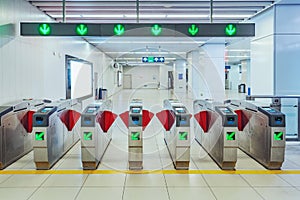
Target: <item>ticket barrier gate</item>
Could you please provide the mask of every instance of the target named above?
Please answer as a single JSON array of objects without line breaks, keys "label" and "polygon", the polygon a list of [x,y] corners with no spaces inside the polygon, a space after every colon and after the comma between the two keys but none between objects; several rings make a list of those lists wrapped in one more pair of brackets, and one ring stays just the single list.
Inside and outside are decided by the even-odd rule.
[{"label": "ticket barrier gate", "polygon": [[195,139],[218,165],[221,169],[230,170],[234,169],[237,161],[237,151],[238,145],[237,136],[238,130],[237,126],[238,121],[237,114],[233,112],[230,108],[220,103],[216,103],[211,101],[201,100],[195,100],[194,103],[195,120],[197,121],[194,126]]},{"label": "ticket barrier gate", "polygon": [[120,114],[120,117],[124,123],[128,128],[128,157],[129,169],[132,170],[139,170],[143,168],[143,133],[145,129],[150,122],[154,115],[153,113],[147,110],[143,109],[143,104],[141,99],[134,99],[130,102],[129,107],[129,111]]},{"label": "ticket barrier gate", "polygon": [[164,127],[165,128],[164,135],[164,140],[167,147],[175,169],[185,169],[183,170],[189,169],[190,157],[190,120],[191,116],[187,109],[181,102],[176,99],[166,99],[163,103],[164,110],[156,114],[156,115]]},{"label": "ticket barrier gate", "polygon": [[285,115],[279,111],[269,106],[258,106],[253,103],[251,103],[244,101],[230,101],[230,107],[235,110],[238,116],[238,126],[239,132],[238,136],[239,144],[239,148],[266,168],[269,169],[280,169],[284,161],[285,147]]},{"label": "ticket barrier gate", "polygon": [[46,103],[45,101],[41,100],[23,100],[23,101],[4,106],[0,106],[0,170],[6,167],[29,152],[33,149],[32,136],[32,117],[34,112]]},{"label": "ticket barrier gate", "polygon": [[106,150],[112,139],[112,131],[110,128],[116,119],[117,115],[111,112],[112,108],[112,104],[111,100],[105,100],[103,101],[99,101],[92,104],[88,105],[82,113],[81,118],[81,157],[82,161],[83,169],[96,169],[102,158]]},{"label": "ticket barrier gate", "polygon": [[33,116],[33,124],[34,140],[33,144],[34,154],[34,161],[37,169],[49,169],[79,140],[80,134],[80,118],[81,104],[76,100],[61,100],[50,104],[38,110]]}]

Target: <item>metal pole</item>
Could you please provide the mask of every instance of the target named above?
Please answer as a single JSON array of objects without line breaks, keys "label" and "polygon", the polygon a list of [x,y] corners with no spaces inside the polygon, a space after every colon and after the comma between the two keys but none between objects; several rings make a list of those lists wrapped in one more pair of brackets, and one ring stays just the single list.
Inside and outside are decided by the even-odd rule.
[{"label": "metal pole", "polygon": [[213,0],[210,0],[210,23],[213,23]]},{"label": "metal pole", "polygon": [[136,0],[136,13],[137,17],[136,20],[137,18],[137,23],[139,23],[139,0]]},{"label": "metal pole", "polygon": [[62,0],[63,6],[63,12],[62,10],[63,14],[63,21],[65,24],[66,20],[66,1],[64,0]]}]

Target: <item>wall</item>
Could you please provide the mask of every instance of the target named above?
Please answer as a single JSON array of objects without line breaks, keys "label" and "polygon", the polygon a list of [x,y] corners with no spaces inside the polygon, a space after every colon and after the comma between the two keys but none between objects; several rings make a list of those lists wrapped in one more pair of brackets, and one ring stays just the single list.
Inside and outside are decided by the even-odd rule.
[{"label": "wall", "polygon": [[124,74],[131,74],[132,76],[132,89],[141,88],[158,88],[159,81],[160,77],[159,72],[159,66],[153,65],[141,65],[143,66],[138,66],[127,68],[128,67],[124,67]]},{"label": "wall", "polygon": [[275,8],[275,18],[276,18],[274,42],[275,54],[275,82],[274,89],[276,95],[300,95],[300,80],[299,82],[300,67],[300,18],[299,14],[300,6],[298,1],[298,5],[294,4],[288,5],[277,5]]},{"label": "wall", "polygon": [[52,21],[47,16],[36,8],[30,5],[27,1],[19,0],[0,1],[0,91],[0,105],[9,102],[19,100],[23,98],[47,98],[52,99],[65,98],[65,54],[71,55],[92,62],[94,67],[94,72],[101,73],[105,55],[79,38],[71,38],[65,37],[57,38],[49,37],[45,38],[41,37],[23,37],[19,35],[20,31],[19,25],[20,21]]},{"label": "wall", "polygon": [[173,71],[173,66],[165,65],[160,65],[159,70],[159,75],[160,79],[159,77],[160,83],[160,89],[167,89],[168,87],[168,71]]},{"label": "wall", "polygon": [[273,95],[274,93],[274,32],[274,9],[273,7],[258,15],[250,21],[256,23],[255,33],[255,37],[251,42],[251,70],[250,74],[251,80],[250,79],[251,95]]}]

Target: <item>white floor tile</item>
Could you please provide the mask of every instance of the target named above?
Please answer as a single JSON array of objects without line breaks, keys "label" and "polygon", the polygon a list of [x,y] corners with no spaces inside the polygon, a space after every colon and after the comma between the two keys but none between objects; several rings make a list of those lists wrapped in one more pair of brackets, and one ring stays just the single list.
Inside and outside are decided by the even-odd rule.
[{"label": "white floor tile", "polygon": [[166,174],[165,177],[167,184],[168,187],[176,187],[180,186],[184,187],[197,186],[207,187],[208,186],[204,180],[201,174],[184,174],[180,175],[176,174]]},{"label": "white floor tile", "polygon": [[253,188],[266,200],[299,200],[300,196],[300,191],[294,188],[290,187],[276,187],[272,188]]},{"label": "white floor tile", "polygon": [[175,188],[169,187],[168,190],[170,197],[171,200],[184,200],[182,199],[191,200],[215,200],[215,198],[210,189],[208,188],[197,188],[199,187],[192,188],[182,187],[178,188],[178,187]]},{"label": "white floor tile", "polygon": [[202,175],[207,182],[209,186],[214,187],[218,186],[229,187],[235,186],[240,187],[249,187],[249,185],[244,181],[240,175],[231,175],[217,174],[213,175],[207,174]]},{"label": "white floor tile", "polygon": [[70,200],[74,200],[76,196],[80,189],[80,187],[74,188],[66,188],[68,187],[62,188],[63,187],[57,188],[47,188],[41,187],[43,188],[40,188],[33,194],[29,200],[53,200],[57,199]]},{"label": "white floor tile", "polygon": [[10,177],[13,175],[11,175],[1,174],[0,177],[0,185],[2,183]]},{"label": "white floor tile", "polygon": [[300,175],[298,174],[284,174],[280,175],[277,176],[279,176],[285,180],[285,181],[294,186],[299,186],[300,188]]},{"label": "white floor tile", "polygon": [[124,174],[90,174],[87,179],[84,185],[84,187],[95,187],[95,186],[99,187],[103,186],[108,187],[108,186],[111,187],[124,186],[125,182],[126,175]]},{"label": "white floor tile", "polygon": [[55,187],[59,186],[66,187],[78,187],[82,186],[85,181],[87,177],[87,175],[85,174],[75,174],[67,175],[53,174],[48,178],[42,186],[43,187]]},{"label": "white floor tile", "polygon": [[212,190],[217,199],[218,200],[256,200],[263,199],[254,189],[246,187],[225,187],[227,188],[221,187],[211,187]]},{"label": "white floor tile", "polygon": [[42,175],[38,174],[40,175],[13,175],[9,178],[0,184],[0,187],[36,187],[41,185],[46,179],[50,175]]},{"label": "white floor tile", "polygon": [[0,199],[7,200],[26,200],[33,194],[36,189],[37,188],[0,188]]},{"label": "white floor tile", "polygon": [[251,186],[256,187],[272,187],[276,186],[279,187],[290,186],[290,184],[289,184],[278,176],[276,175],[266,175],[262,174],[256,175],[244,174],[242,175],[241,175]]},{"label": "white floor tile", "polygon": [[165,180],[162,174],[128,174],[126,180],[126,187],[158,187],[165,186]]},{"label": "white floor tile", "polygon": [[165,187],[161,188],[125,188],[123,200],[141,200],[139,199],[146,200],[167,200],[169,199],[167,191]]},{"label": "white floor tile", "polygon": [[104,187],[106,188],[96,187],[92,188],[88,187],[83,187],[80,192],[76,199],[77,200],[86,200],[91,199],[116,200],[122,200],[123,188],[123,187],[112,188],[110,187],[111,188]]}]

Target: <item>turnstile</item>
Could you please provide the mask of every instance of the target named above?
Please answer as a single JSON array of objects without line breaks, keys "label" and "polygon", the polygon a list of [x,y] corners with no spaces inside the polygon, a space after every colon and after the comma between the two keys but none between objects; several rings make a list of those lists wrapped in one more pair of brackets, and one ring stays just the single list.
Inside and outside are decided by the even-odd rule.
[{"label": "turnstile", "polygon": [[231,101],[230,105],[235,111],[238,115],[238,127],[240,132],[238,133],[239,148],[260,163],[268,169],[280,169],[284,161],[285,147],[285,115],[279,111],[269,106],[260,106],[244,101]]},{"label": "turnstile", "polygon": [[[175,99],[167,99],[163,101],[163,105],[164,109],[170,113],[166,119],[166,123],[170,123],[171,120],[174,123],[171,126],[170,130],[165,130],[164,135],[164,140],[166,144],[173,163],[176,169],[189,169],[190,155],[190,120],[191,116],[186,107],[182,103]],[[174,119],[168,119],[172,117]]]},{"label": "turnstile", "polygon": [[37,169],[50,169],[71,147],[79,140],[80,134],[80,118],[81,104],[76,100],[60,100],[44,107],[38,110],[33,116],[33,123],[34,141],[33,145],[34,153],[34,161]]},{"label": "turnstile", "polygon": [[128,132],[128,153],[129,169],[142,169],[143,167],[143,105],[142,100],[138,99],[133,99],[129,106],[129,115]]},{"label": "turnstile", "polygon": [[32,140],[32,115],[39,107],[43,106],[45,102],[41,100],[23,100],[23,101],[4,106],[0,106],[0,170],[6,167],[24,155],[31,151],[33,147]]},{"label": "turnstile", "polygon": [[218,164],[221,169],[229,170],[234,169],[237,161],[237,150],[238,146],[237,137],[238,130],[237,126],[238,120],[237,115],[228,107],[220,103],[210,101],[202,100],[194,100],[194,110],[196,123],[194,123],[194,132],[196,141],[202,146],[214,161]]},{"label": "turnstile", "polygon": [[81,157],[82,161],[83,169],[96,169],[102,158],[112,138],[112,131],[110,128],[116,117],[116,115],[111,112],[112,108],[112,104],[111,100],[106,100],[102,101],[99,101],[95,103],[88,105],[82,113],[81,118]]}]

